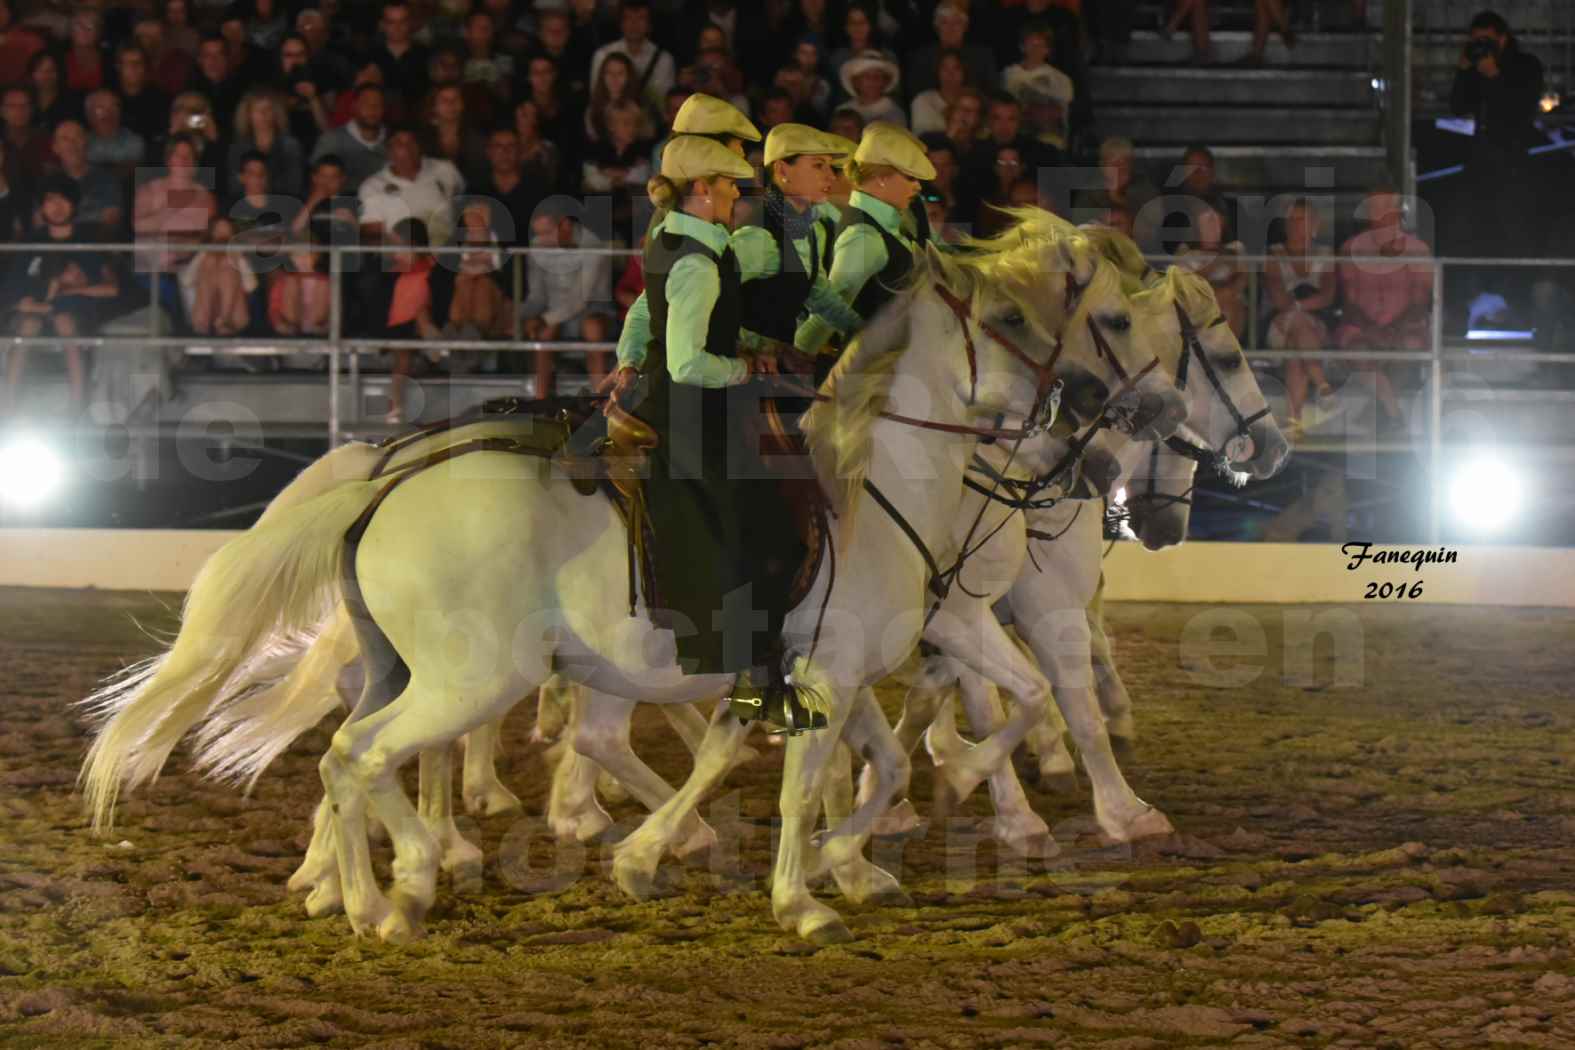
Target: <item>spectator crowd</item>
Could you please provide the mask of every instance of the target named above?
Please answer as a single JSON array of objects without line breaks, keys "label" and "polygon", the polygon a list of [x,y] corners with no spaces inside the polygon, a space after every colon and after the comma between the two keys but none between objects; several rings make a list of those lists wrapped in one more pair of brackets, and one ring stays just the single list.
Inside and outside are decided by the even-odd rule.
[{"label": "spectator crowd", "polygon": [[[644,191],[679,106],[694,91],[719,96],[747,112],[762,131],[795,120],[856,139],[870,121],[909,126],[925,143],[937,174],[923,194],[936,238],[992,232],[1004,219],[991,205],[1036,205],[1129,230],[1147,250],[1178,251],[1215,285],[1229,321],[1244,335],[1249,311],[1262,311],[1272,345],[1288,348],[1417,336],[1422,285],[1370,294],[1362,273],[1315,261],[1271,266],[1259,303],[1247,302],[1233,207],[1215,183],[1213,155],[1200,145],[1184,161],[1186,205],[1165,215],[1129,141],[1091,141],[1093,107],[1085,58],[1099,34],[1097,5],[1076,0],[455,0],[402,2],[138,0],[69,6],[59,0],[0,0],[0,242],[49,246],[5,254],[0,304],[9,334],[88,336],[112,316],[156,302],[178,334],[272,340],[326,335],[335,315],[326,247],[353,244],[377,251],[344,259],[341,329],[346,336],[394,340],[610,340],[642,285],[638,259],[608,254],[533,254],[517,276],[505,261],[506,248],[637,248],[648,213]],[[434,367],[533,369],[540,391],[552,387],[554,355],[428,355],[401,348],[390,359],[397,377]],[[1284,254],[1326,255],[1311,208],[1284,217]],[[1427,248],[1380,233],[1344,249],[1424,254]],[[1328,379],[1314,366],[1287,375],[1293,390],[1324,392]],[[129,240],[138,250],[125,260],[66,246]],[[84,360],[75,350],[66,359],[75,397],[81,400]],[[11,352],[7,391],[21,374],[25,353]],[[609,354],[589,355],[593,377],[607,369]]]}]

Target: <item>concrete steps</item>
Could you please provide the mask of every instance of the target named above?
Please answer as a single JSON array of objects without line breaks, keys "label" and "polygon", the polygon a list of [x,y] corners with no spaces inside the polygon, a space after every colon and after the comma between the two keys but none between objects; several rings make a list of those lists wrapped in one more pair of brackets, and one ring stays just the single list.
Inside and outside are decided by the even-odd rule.
[{"label": "concrete steps", "polygon": [[1274,69],[1123,66],[1105,66],[1092,69],[1090,91],[1100,107],[1115,105],[1281,106],[1305,106],[1369,108],[1376,102],[1372,76],[1364,69]]},{"label": "concrete steps", "polygon": [[[1278,35],[1272,35],[1265,49],[1266,68],[1293,66],[1299,69],[1325,69],[1372,70],[1379,66],[1379,39],[1377,33],[1299,33],[1295,49],[1286,49]],[[1151,29],[1134,31],[1121,59],[1121,65],[1158,65],[1189,66],[1192,60],[1191,36],[1181,31],[1167,40]],[[1251,32],[1239,30],[1216,30],[1210,33],[1216,66],[1199,68],[1215,69],[1243,58],[1250,52]]]},{"label": "concrete steps", "polygon": [[[1213,147],[1218,177],[1222,184],[1239,189],[1254,187],[1308,187],[1307,193],[1338,187],[1366,187],[1383,180],[1387,174],[1386,153],[1382,147],[1374,145],[1346,146],[1308,145],[1279,145],[1272,149],[1242,145]],[[1140,142],[1136,151],[1140,163],[1161,183],[1171,167],[1180,163],[1185,146],[1146,145]]]},{"label": "concrete steps", "polygon": [[1284,145],[1316,143],[1350,146],[1378,144],[1381,137],[1381,117],[1376,109],[1317,107],[1262,107],[1199,105],[1179,106],[1143,106],[1097,105],[1096,122],[1102,134],[1121,134],[1137,143],[1183,145],[1193,142],[1227,145]]}]

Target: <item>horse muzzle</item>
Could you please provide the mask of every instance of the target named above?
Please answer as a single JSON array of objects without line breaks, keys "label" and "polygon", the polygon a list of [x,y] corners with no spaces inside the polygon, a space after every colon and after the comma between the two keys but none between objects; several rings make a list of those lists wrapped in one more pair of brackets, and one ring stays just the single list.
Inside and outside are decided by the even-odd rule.
[{"label": "horse muzzle", "polygon": [[1158,441],[1170,436],[1186,420],[1187,408],[1185,401],[1178,394],[1131,391],[1111,403],[1108,416],[1115,428],[1139,441]]},{"label": "horse muzzle", "polygon": [[1287,464],[1291,450],[1290,444],[1276,424],[1268,417],[1253,427],[1249,439],[1252,444],[1251,459],[1246,461],[1242,467],[1256,480],[1266,480],[1276,475]]},{"label": "horse muzzle", "polygon": [[1185,516],[1172,509],[1161,512],[1142,521],[1135,531],[1140,541],[1147,550],[1156,551],[1182,543],[1185,539]]}]

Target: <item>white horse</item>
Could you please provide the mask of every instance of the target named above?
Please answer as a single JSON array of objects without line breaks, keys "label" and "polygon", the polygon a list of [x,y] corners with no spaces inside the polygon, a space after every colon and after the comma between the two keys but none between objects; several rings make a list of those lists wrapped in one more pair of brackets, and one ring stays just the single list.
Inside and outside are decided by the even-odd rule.
[{"label": "white horse", "polygon": [[[1111,668],[1109,642],[1089,612],[1102,584],[1103,507],[1098,493],[1029,511],[1025,517],[1032,559],[1002,555],[990,564],[1017,567],[1004,588],[990,590],[987,601],[1005,597],[1015,628],[1051,681],[1057,708],[1030,734],[1029,745],[1039,756],[1042,783],[1067,787],[1074,775],[1062,732],[1069,728],[1092,784],[1096,821],[1115,840],[1129,840],[1134,826],[1162,835],[1172,829],[1157,809],[1122,822],[1139,802],[1122,777],[1106,727],[1107,716],[1131,740],[1130,706],[1112,713],[1101,709],[1094,694],[1095,661]],[[1228,325],[1223,324],[1210,287],[1195,274],[1173,267],[1162,277],[1153,274],[1139,300],[1147,300],[1151,309],[1139,312],[1140,323],[1166,368],[1185,381],[1189,409],[1188,429],[1200,436],[1193,455],[1222,454],[1232,443],[1250,442],[1245,471],[1261,479],[1274,475],[1290,450]],[[935,719],[942,698],[954,683],[976,734],[1001,718],[999,699],[988,682],[946,654],[932,658],[896,732],[910,749],[928,728],[928,747],[941,770],[962,745],[948,709]],[[1147,543],[1158,546],[1181,541],[1195,460],[1169,446],[1113,439],[1129,498],[1145,509],[1140,522]],[[998,825],[1019,835],[1035,821],[1010,762],[991,777]],[[901,809],[881,831],[906,831],[914,819]],[[1143,470],[1143,484],[1133,481],[1134,470]],[[1126,693],[1116,678],[1111,692]]]},{"label": "white horse", "polygon": [[[731,676],[681,674],[671,634],[628,612],[624,528],[610,502],[582,496],[527,457],[487,451],[451,460],[415,475],[387,494],[381,482],[347,483],[237,539],[208,561],[188,597],[182,631],[171,650],[93,700],[107,714],[83,771],[96,825],[106,822],[119,791],[151,779],[185,731],[225,696],[226,683],[279,638],[320,623],[341,595],[354,614],[367,689],[321,763],[348,914],[355,929],[398,939],[416,932],[435,894],[439,845],[395,779],[404,761],[498,718],[557,668],[596,691],[656,703],[686,702],[725,691]],[[829,730],[789,740],[781,802],[784,826],[772,888],[773,910],[781,925],[817,942],[848,939],[839,915],[807,893],[804,862],[826,756],[849,717],[871,720],[870,732],[890,729],[854,701],[912,647],[924,618],[925,549],[950,557],[950,521],[976,437],[966,432],[1001,417],[1028,417],[1044,392],[1043,364],[1066,332],[1061,371],[1114,389],[1118,380],[1080,332],[1085,318],[1106,331],[1118,354],[1131,361],[1126,308],[1085,237],[1067,230],[972,259],[926,258],[915,286],[878,317],[839,366],[806,423],[818,470],[840,517],[836,586],[824,569],[786,627],[794,683],[829,714]],[[1047,687],[998,629],[975,656],[983,671],[1000,661],[1020,703],[1002,730],[976,747],[979,777],[1013,749],[1041,714]],[[372,872],[364,827],[368,801],[388,829],[396,854],[392,893],[384,897]],[[1151,375],[1136,384],[1148,420],[1173,417],[1174,390]],[[882,799],[853,813],[833,839],[851,841],[857,854]],[[1046,273],[1067,274],[1066,295],[1045,293]],[[342,538],[358,521],[364,531],[350,549]],[[867,864],[871,880],[895,885],[890,876]]]}]

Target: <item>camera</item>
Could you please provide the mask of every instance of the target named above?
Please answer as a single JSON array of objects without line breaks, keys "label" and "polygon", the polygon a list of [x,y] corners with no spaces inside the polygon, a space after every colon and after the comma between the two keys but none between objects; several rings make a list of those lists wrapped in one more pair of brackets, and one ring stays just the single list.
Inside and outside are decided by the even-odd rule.
[{"label": "camera", "polygon": [[1495,56],[1498,50],[1494,41],[1483,38],[1474,38],[1467,43],[1465,55],[1473,64],[1485,58]]},{"label": "camera", "polygon": [[207,122],[207,115],[199,113],[195,113],[188,116],[186,120],[187,129],[198,130],[204,127]]}]

